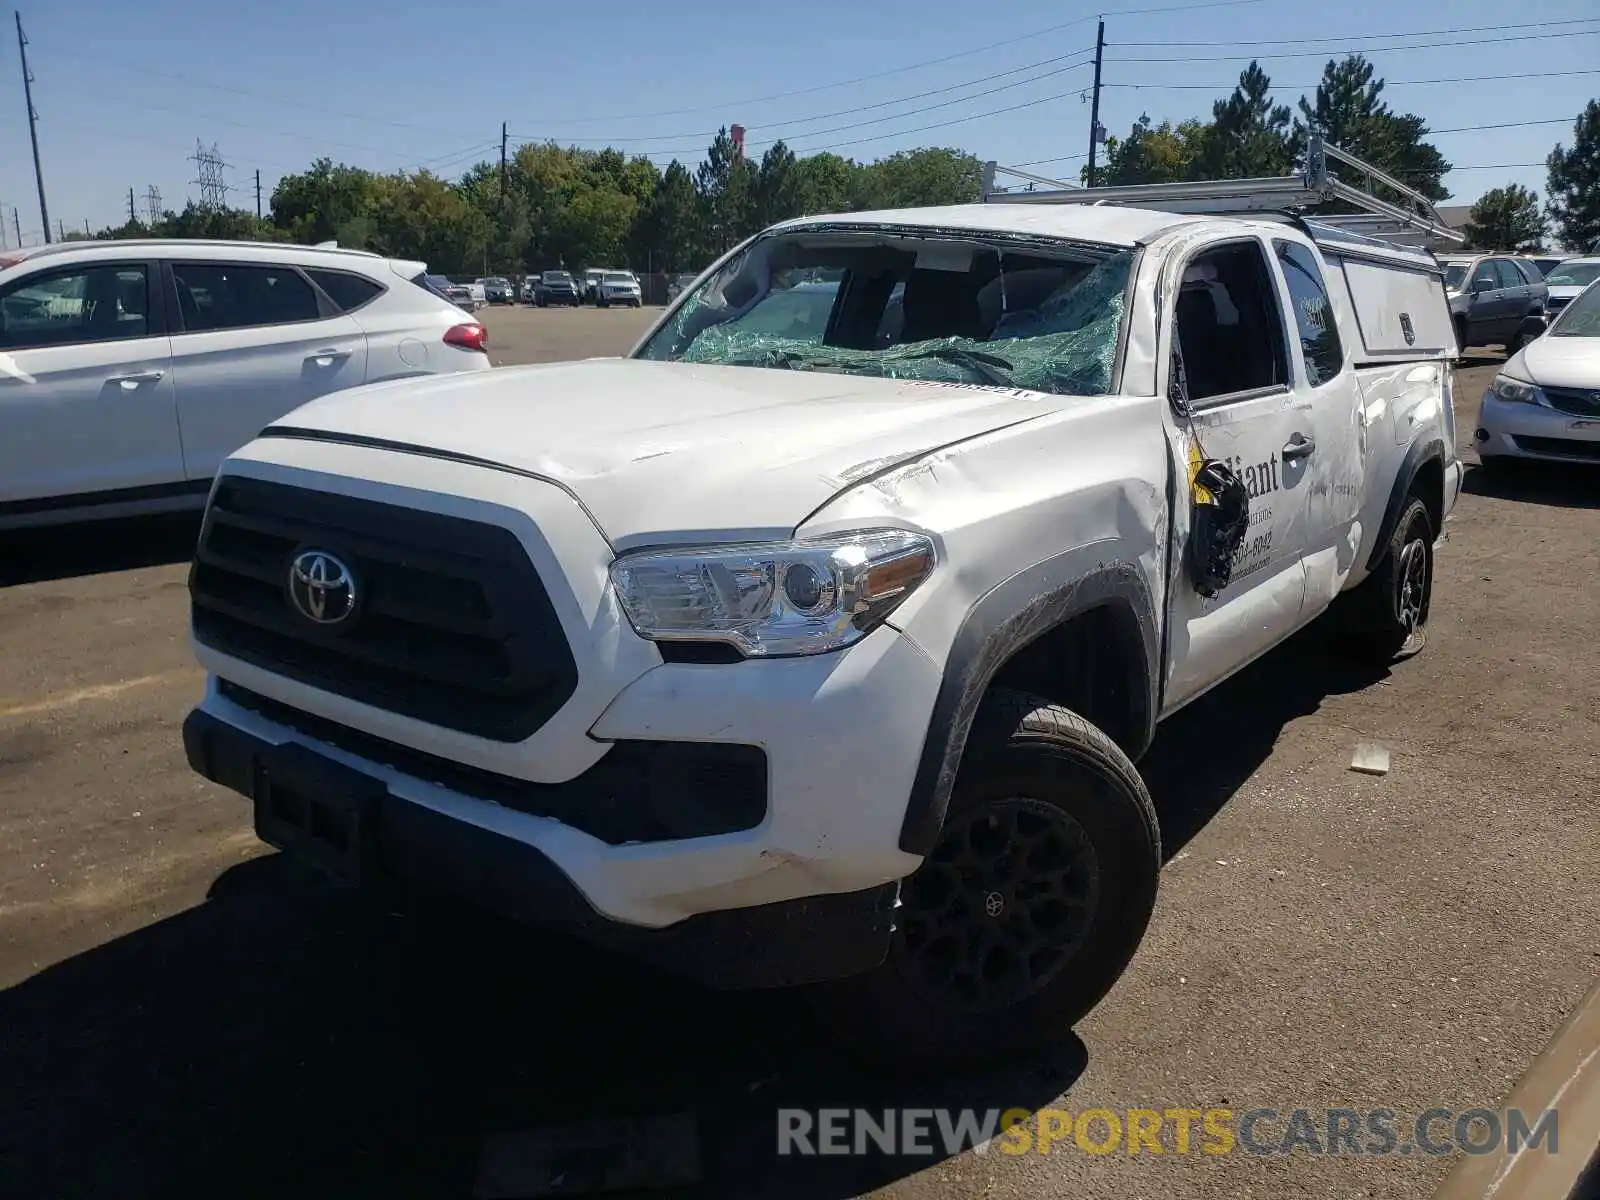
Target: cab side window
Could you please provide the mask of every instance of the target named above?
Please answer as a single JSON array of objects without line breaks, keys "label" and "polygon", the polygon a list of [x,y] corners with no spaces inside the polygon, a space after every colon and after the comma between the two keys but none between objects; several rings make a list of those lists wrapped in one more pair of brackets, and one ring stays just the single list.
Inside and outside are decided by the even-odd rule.
[{"label": "cab side window", "polygon": [[1305,246],[1282,240],[1274,240],[1275,253],[1289,292],[1309,385],[1314,388],[1330,381],[1339,373],[1343,362],[1342,347],[1330,301],[1319,266],[1313,254]]},{"label": "cab side window", "polygon": [[1175,312],[1174,346],[1188,401],[1198,406],[1245,394],[1285,388],[1289,381],[1283,325],[1276,292],[1262,245],[1253,239],[1210,248],[1195,256],[1185,269]]},{"label": "cab side window", "polygon": [[146,337],[149,332],[149,293],[146,266],[141,263],[72,268],[19,280],[0,294],[0,348],[11,350],[102,342]]}]

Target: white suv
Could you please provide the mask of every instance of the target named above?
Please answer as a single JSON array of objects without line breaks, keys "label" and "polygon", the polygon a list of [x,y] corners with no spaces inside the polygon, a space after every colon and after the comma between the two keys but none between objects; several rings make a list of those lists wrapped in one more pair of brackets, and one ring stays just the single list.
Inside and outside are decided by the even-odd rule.
[{"label": "white suv", "polygon": [[0,525],[0,529],[202,506],[220,462],[271,422],[323,394],[382,379],[489,368],[482,328],[425,282],[425,265],[356,251],[242,242],[182,240],[66,243],[0,256]]}]

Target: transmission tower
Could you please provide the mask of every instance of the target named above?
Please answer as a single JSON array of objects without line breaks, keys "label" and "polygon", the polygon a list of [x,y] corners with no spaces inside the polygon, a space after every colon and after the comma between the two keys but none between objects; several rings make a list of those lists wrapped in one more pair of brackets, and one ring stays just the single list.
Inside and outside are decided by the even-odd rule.
[{"label": "transmission tower", "polygon": [[208,151],[197,139],[196,154],[190,158],[197,163],[197,178],[191,182],[200,187],[200,206],[206,208],[222,208],[226,206],[226,195],[229,189],[222,173],[227,166],[214,143]]},{"label": "transmission tower", "polygon": [[160,190],[153,185],[148,185],[146,192],[146,208],[149,224],[153,225],[161,219],[164,213]]}]

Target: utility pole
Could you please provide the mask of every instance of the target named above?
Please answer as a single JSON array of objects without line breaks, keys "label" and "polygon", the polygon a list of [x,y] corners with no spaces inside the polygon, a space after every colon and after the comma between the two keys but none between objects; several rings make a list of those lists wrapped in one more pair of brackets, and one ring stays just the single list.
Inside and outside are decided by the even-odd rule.
[{"label": "utility pole", "polygon": [[128,212],[130,224],[137,220],[137,213],[136,209],[134,189],[130,186],[128,193]]},{"label": "utility pole", "polygon": [[66,236],[63,222],[58,217],[58,230],[59,240],[64,241],[66,240]]},{"label": "utility pole", "polygon": [[1086,180],[1087,186],[1093,188],[1096,184],[1097,150],[1101,132],[1099,118],[1105,25],[1103,19],[1098,22],[1098,29],[1094,63],[1094,76],[1091,111],[1091,123]]},{"label": "utility pole", "polygon": [[39,202],[45,242],[49,244],[50,236],[48,214],[37,133],[38,114],[33,104],[31,93],[32,76],[28,67],[26,52],[27,41],[22,26],[20,11],[15,11],[15,18],[29,123]]},{"label": "utility pole", "polygon": [[22,248],[23,244],[20,226],[20,217],[18,208],[13,204],[13,220],[17,241],[18,249]]},{"label": "utility pole", "polygon": [[505,201],[508,173],[507,150],[508,143],[507,124],[503,121],[502,128],[500,159],[500,204],[503,211]]},{"label": "utility pole", "polygon": [[261,220],[263,216],[262,199],[261,178],[259,168],[255,172],[255,188],[257,215],[258,220]]}]

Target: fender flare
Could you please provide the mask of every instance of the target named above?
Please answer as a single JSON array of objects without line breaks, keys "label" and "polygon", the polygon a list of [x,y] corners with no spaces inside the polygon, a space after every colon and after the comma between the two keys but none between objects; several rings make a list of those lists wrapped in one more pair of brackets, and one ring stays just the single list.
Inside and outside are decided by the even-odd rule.
[{"label": "fender flare", "polygon": [[[1395,478],[1379,529],[1367,562],[1367,569],[1371,571],[1376,569],[1384,556],[1418,471],[1429,461],[1437,458],[1442,469],[1445,461],[1444,444],[1440,437],[1418,439],[1409,449]],[[1442,512],[1443,495],[1439,499]],[[1435,537],[1441,531],[1435,530]]]},{"label": "fender flare", "polygon": [[1111,546],[1103,541],[1057,555],[1015,574],[979,599],[967,613],[947,658],[902,825],[898,846],[907,853],[924,856],[932,850],[942,825],[975,712],[997,673],[1016,651],[1051,630],[1095,608],[1120,608],[1135,621],[1140,635],[1141,661],[1130,665],[1130,695],[1139,706],[1140,745],[1126,748],[1135,758],[1152,740],[1158,707],[1159,643],[1156,609],[1142,571],[1132,560],[1106,558]]}]

